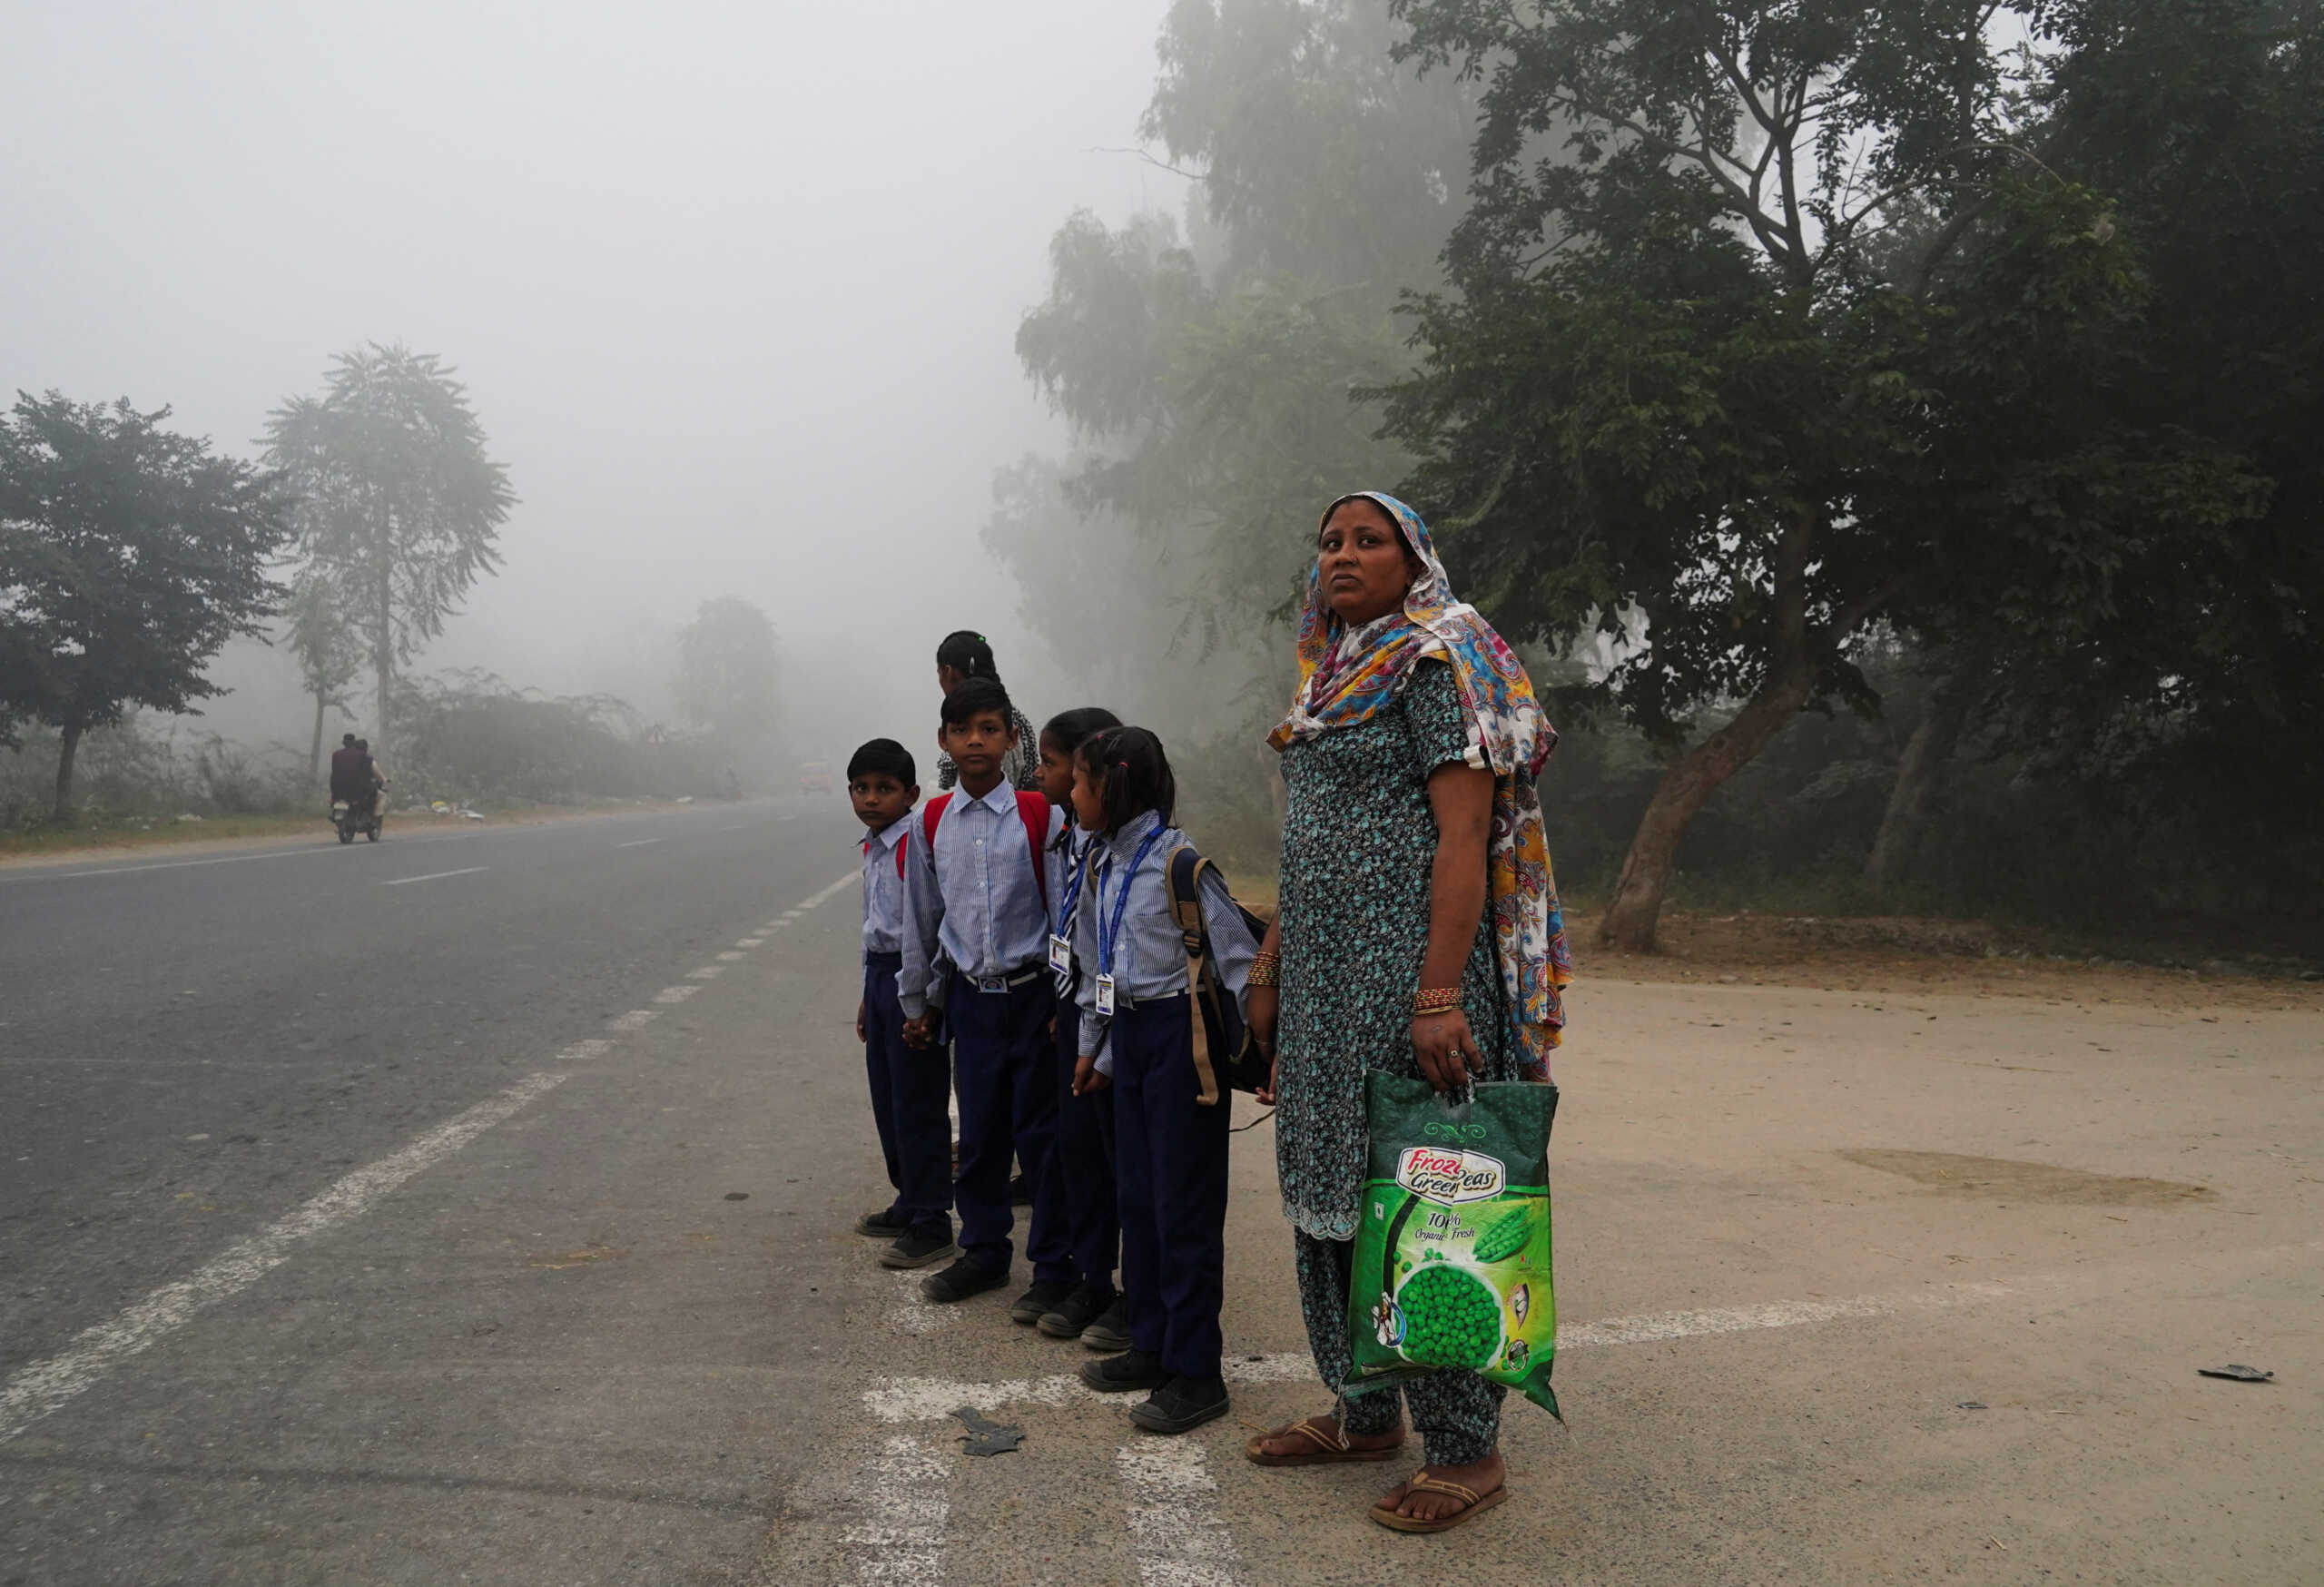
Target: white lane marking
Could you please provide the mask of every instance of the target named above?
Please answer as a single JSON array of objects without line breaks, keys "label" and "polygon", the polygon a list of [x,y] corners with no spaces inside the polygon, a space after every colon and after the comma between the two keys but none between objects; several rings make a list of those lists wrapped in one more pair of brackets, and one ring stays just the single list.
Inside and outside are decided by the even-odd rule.
[{"label": "white lane marking", "polygon": [[[159,871],[291,857],[303,854],[333,853],[339,845],[324,845],[309,848],[225,856],[204,859],[55,872],[57,879],[116,875],[149,871]],[[7,880],[36,880],[37,876],[28,875]]]},{"label": "white lane marking", "polygon": [[1216,1507],[1216,1488],[1202,1444],[1187,1439],[1147,1440],[1118,1450],[1116,1469],[1128,1496],[1128,1520],[1144,1587],[1235,1587],[1236,1549]]},{"label": "white lane marking", "polygon": [[1014,1405],[1029,1404],[1057,1405],[1098,1396],[1078,1376],[1059,1375],[1051,1377],[979,1383],[938,1378],[912,1377],[885,1379],[862,1396],[866,1411],[874,1420],[894,1423],[940,1420],[963,1405],[983,1412]]},{"label": "white lane marking", "polygon": [[[1807,1300],[1728,1308],[1678,1311],[1577,1325],[1560,1329],[1556,1348],[1560,1355],[1575,1350],[1898,1315],[2005,1298],[2015,1292],[2010,1286],[1974,1282],[1902,1297],[1864,1296],[1831,1301]],[[1015,1404],[1061,1405],[1096,1396],[1076,1375],[974,1383],[929,1377],[896,1377],[879,1380],[862,1397],[867,1413],[877,1421],[895,1423],[938,1420],[963,1404],[985,1412]],[[1285,1353],[1224,1362],[1222,1375],[1231,1383],[1314,1381],[1313,1360],[1305,1354]]]},{"label": "white lane marking", "polygon": [[1885,1316],[2003,1298],[2013,1293],[2006,1286],[1969,1282],[1938,1292],[1898,1297],[1862,1296],[1831,1300],[1804,1300],[1728,1308],[1679,1311],[1583,1324],[1559,1332],[1556,1351],[1659,1341]]},{"label": "white lane marking", "polygon": [[186,1278],[162,1286],[114,1318],[84,1330],[57,1354],[18,1370],[0,1390],[0,1443],[13,1438],[99,1381],[111,1367],[150,1348],[200,1311],[244,1289],[287,1259],[297,1245],[348,1223],[414,1177],[566,1080],[565,1073],[537,1072],[420,1136],[398,1152],[345,1176],[287,1215],[233,1246]]},{"label": "white lane marking", "polygon": [[815,908],[849,888],[858,885],[861,880],[860,873],[852,873],[841,878],[803,902],[793,912]]},{"label": "white lane marking", "polygon": [[698,984],[681,984],[665,988],[655,994],[655,1001],[665,1005],[680,1003],[692,997],[702,989]]},{"label": "white lane marking", "polygon": [[622,1032],[633,1032],[643,1028],[659,1017],[658,1010],[650,1009],[639,1009],[627,1011],[608,1020],[606,1028]]},{"label": "white lane marking", "polygon": [[481,872],[490,868],[478,866],[392,880],[383,882],[386,886],[399,886]]},{"label": "white lane marking", "polygon": [[765,938],[754,936],[738,940],[735,946],[739,949],[753,949],[764,944]]},{"label": "white lane marking", "polygon": [[899,1330],[911,1335],[923,1336],[940,1330],[950,1320],[953,1310],[926,1301],[920,1293],[920,1286],[925,1275],[908,1270],[898,1274],[900,1303],[891,1315],[891,1320]]},{"label": "white lane marking", "polygon": [[844,1530],[842,1543],[867,1551],[855,1563],[855,1581],[863,1587],[940,1582],[952,1463],[938,1453],[934,1444],[907,1436],[891,1436],[884,1441],[881,1454],[870,1462],[849,1496],[863,1509],[863,1521]]},{"label": "white lane marking", "polygon": [[593,1061],[612,1049],[614,1043],[610,1039],[590,1038],[574,1043],[559,1051],[554,1061],[561,1063],[575,1064]]},{"label": "white lane marking", "polygon": [[740,961],[746,957],[745,953],[736,951],[730,950],[719,951],[715,956],[718,961],[724,962],[731,962]]},{"label": "white lane marking", "polygon": [[656,844],[665,840],[661,836],[619,843],[615,846],[618,849],[623,849]]},{"label": "white lane marking", "polygon": [[713,964],[708,966],[700,967],[687,972],[688,979],[705,981],[715,979],[724,972],[724,965]]}]

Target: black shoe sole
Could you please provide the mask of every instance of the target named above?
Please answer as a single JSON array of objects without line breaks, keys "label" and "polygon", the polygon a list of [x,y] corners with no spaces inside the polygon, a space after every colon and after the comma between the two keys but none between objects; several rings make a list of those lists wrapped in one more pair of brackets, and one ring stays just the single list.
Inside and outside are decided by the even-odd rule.
[{"label": "black shoe sole", "polygon": [[1033,1326],[1039,1325],[1049,1314],[1044,1306],[1028,1307],[1012,1304],[1009,1314],[1011,1321],[1021,1326]]},{"label": "black shoe sole", "polygon": [[881,1267],[894,1270],[917,1269],[958,1257],[961,1254],[957,1244],[948,1244],[921,1257],[901,1258],[892,1248],[882,1253],[879,1258]]},{"label": "black shoe sole", "polygon": [[1088,1349],[1104,1353],[1118,1353],[1131,1348],[1133,1342],[1126,1333],[1118,1333],[1094,1323],[1082,1330],[1079,1337]]},{"label": "black shoe sole", "polygon": [[1182,1434],[1226,1414],[1231,1405],[1231,1398],[1223,1395],[1216,1403],[1200,1408],[1182,1417],[1172,1417],[1156,1408],[1150,1402],[1136,1405],[1130,1412],[1130,1419],[1141,1428],[1159,1434],[1173,1435]]},{"label": "black shoe sole", "polygon": [[1169,1375],[1159,1373],[1132,1380],[1099,1377],[1093,1370],[1103,1363],[1090,1363],[1079,1375],[1084,1385],[1098,1393],[1125,1393],[1141,1391],[1151,1392],[1168,1381]]},{"label": "black shoe sole", "polygon": [[1086,1331],[1086,1325],[1077,1326],[1059,1313],[1051,1312],[1044,1315],[1036,1321],[1039,1333],[1049,1337],[1068,1340],[1081,1337]]},{"label": "black shoe sole", "polygon": [[862,1237],[893,1241],[909,1232],[908,1227],[899,1226],[881,1226],[869,1217],[857,1220],[852,1232]]}]

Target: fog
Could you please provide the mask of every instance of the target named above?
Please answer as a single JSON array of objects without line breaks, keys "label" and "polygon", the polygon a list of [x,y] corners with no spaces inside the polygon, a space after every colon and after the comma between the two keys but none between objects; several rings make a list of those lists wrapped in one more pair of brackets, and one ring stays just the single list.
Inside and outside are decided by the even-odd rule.
[{"label": "fog", "polygon": [[[521,500],[502,534],[503,570],[480,584],[416,669],[478,666],[551,692],[609,691],[665,711],[672,633],[706,596],[740,594],[770,612],[784,646],[787,696],[916,743],[933,726],[932,647],[949,627],[982,627],[1034,710],[1061,705],[1062,678],[1018,622],[1015,587],[978,545],[992,470],[1058,433],[1010,350],[1019,315],[1042,294],[1049,233],[1078,205],[1111,219],[1185,203],[1180,181],[1125,153],[1151,86],[1163,0],[1014,0],[990,6],[852,0],[844,5],[409,4],[376,7],[16,3],[0,63],[0,374],[7,388],[174,408],[178,426],[246,456],[283,397],[320,389],[328,357],[367,340],[400,340],[454,363]],[[233,688],[202,724],[239,736],[303,741],[308,711],[288,657],[241,645],[216,669]]]}]

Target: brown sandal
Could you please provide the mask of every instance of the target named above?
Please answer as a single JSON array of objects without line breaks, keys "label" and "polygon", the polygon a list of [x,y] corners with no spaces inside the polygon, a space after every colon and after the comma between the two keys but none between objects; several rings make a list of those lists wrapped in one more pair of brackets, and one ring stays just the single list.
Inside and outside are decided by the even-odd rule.
[{"label": "brown sandal", "polygon": [[1465,1507],[1450,1514],[1427,1520],[1402,1515],[1393,1504],[1384,1503],[1372,1506],[1370,1517],[1384,1527],[1404,1533],[1438,1533],[1457,1527],[1482,1512],[1497,1506],[1510,1496],[1505,1484],[1482,1495],[1462,1484],[1433,1477],[1424,1469],[1408,1481],[1406,1496],[1414,1492],[1434,1493],[1462,1500]]},{"label": "brown sandal", "polygon": [[[1379,1462],[1390,1458],[1402,1446],[1402,1439],[1396,1444],[1369,1449],[1355,1448],[1337,1427],[1326,1428],[1313,1418],[1305,1418],[1271,1433],[1256,1435],[1246,1442],[1246,1458],[1261,1466],[1285,1467]],[[1267,1453],[1263,1446],[1270,1440],[1294,1435],[1305,1438],[1315,1446],[1314,1453],[1281,1454]]]}]

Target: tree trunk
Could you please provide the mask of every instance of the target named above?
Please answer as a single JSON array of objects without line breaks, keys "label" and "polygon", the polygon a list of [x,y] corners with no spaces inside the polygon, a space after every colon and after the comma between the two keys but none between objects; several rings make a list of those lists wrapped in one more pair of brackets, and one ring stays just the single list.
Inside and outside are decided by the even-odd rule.
[{"label": "tree trunk", "polygon": [[74,819],[71,799],[72,784],[78,746],[85,728],[81,724],[65,724],[61,731],[59,760],[56,775],[54,819],[58,825],[67,824]]},{"label": "tree trunk", "polygon": [[379,502],[373,552],[376,599],[375,663],[377,682],[376,719],[370,734],[374,759],[385,759],[390,747],[387,734],[394,659],[393,598],[394,581],[393,502],[384,499]]},{"label": "tree trunk", "polygon": [[1675,851],[1689,822],[1722,784],[1756,756],[1805,704],[1816,672],[1805,656],[1794,656],[1772,675],[1736,717],[1700,744],[1681,754],[1667,766],[1635,833],[1599,932],[1600,942],[1632,951],[1654,951],[1659,911],[1671,876]]},{"label": "tree trunk", "polygon": [[1927,802],[1940,771],[1950,757],[1965,718],[1961,691],[1950,678],[1934,691],[1927,708],[1903,749],[1884,817],[1865,867],[1866,879],[1886,887],[1902,880],[1925,818]]},{"label": "tree trunk", "polygon": [[323,742],[327,694],[320,688],[316,693],[316,705],[310,755],[310,783],[319,785],[323,782]]},{"label": "tree trunk", "polygon": [[387,733],[394,658],[392,637],[391,581],[383,568],[379,578],[377,617],[379,626],[375,647],[375,660],[377,685],[375,722],[371,730],[372,754],[375,759],[385,759],[389,748]]}]

